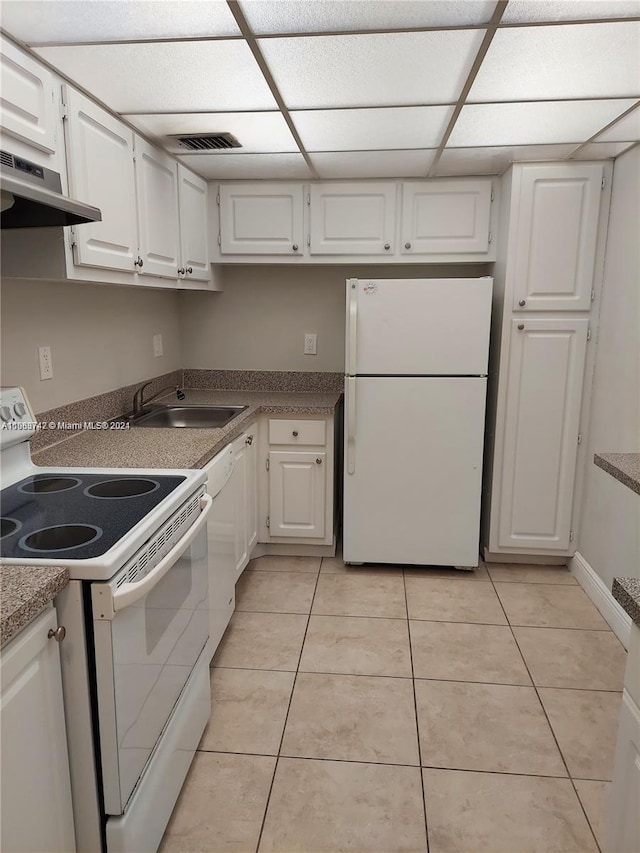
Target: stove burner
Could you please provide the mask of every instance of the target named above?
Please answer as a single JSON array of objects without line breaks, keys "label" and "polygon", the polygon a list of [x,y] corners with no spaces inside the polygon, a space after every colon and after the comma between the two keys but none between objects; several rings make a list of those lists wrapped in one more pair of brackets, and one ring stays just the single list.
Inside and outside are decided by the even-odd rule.
[{"label": "stove burner", "polygon": [[129,478],[127,479],[113,479],[100,482],[86,488],[84,494],[94,498],[109,499],[128,498],[147,494],[158,489],[160,484],[154,480],[138,478]]},{"label": "stove burner", "polygon": [[75,487],[81,483],[80,479],[73,477],[47,476],[41,476],[23,484],[19,487],[19,491],[29,494],[56,493],[69,490]]},{"label": "stove burner", "polygon": [[103,533],[102,529],[93,525],[82,524],[78,525],[59,525],[43,528],[25,536],[19,542],[20,547],[28,551],[37,552],[44,552],[64,550],[71,550],[88,544],[100,538]]},{"label": "stove burner", "polygon": [[14,533],[22,527],[22,523],[14,518],[2,517],[0,520],[0,539],[4,538]]}]

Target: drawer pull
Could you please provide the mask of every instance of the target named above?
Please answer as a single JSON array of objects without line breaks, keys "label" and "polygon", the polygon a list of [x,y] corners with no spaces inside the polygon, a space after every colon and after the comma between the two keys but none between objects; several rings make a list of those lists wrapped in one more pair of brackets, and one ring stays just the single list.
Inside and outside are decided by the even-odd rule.
[{"label": "drawer pull", "polygon": [[56,640],[59,644],[65,638],[66,634],[66,630],[64,626],[60,626],[55,629],[50,629],[47,636]]}]

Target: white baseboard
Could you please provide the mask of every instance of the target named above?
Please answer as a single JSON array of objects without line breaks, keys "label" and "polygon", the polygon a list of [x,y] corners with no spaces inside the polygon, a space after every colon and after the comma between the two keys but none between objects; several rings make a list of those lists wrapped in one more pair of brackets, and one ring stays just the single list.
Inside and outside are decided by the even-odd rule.
[{"label": "white baseboard", "polygon": [[569,562],[569,569],[604,618],[625,648],[628,649],[630,638],[632,620],[613,596],[597,573],[580,553],[576,552]]}]

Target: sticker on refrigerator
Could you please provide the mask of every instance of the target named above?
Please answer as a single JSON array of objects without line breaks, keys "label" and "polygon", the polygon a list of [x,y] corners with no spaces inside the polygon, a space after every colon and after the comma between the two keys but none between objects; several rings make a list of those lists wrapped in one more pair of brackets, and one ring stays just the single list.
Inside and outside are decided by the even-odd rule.
[{"label": "sticker on refrigerator", "polygon": [[365,284],[364,283],[363,292],[369,295],[377,293],[377,283],[373,282],[369,282]]}]

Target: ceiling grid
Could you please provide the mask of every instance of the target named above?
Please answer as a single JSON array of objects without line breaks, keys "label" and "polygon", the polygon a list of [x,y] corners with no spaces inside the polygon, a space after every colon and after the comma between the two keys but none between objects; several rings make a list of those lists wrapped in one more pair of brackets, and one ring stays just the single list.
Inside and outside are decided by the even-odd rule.
[{"label": "ceiling grid", "polygon": [[[161,0],[2,0],[1,30],[19,42],[207,179],[317,178],[379,178],[498,174],[516,160],[613,158],[640,140],[640,0]],[[238,137],[242,149],[186,154],[177,146],[175,135],[226,132]]]}]

